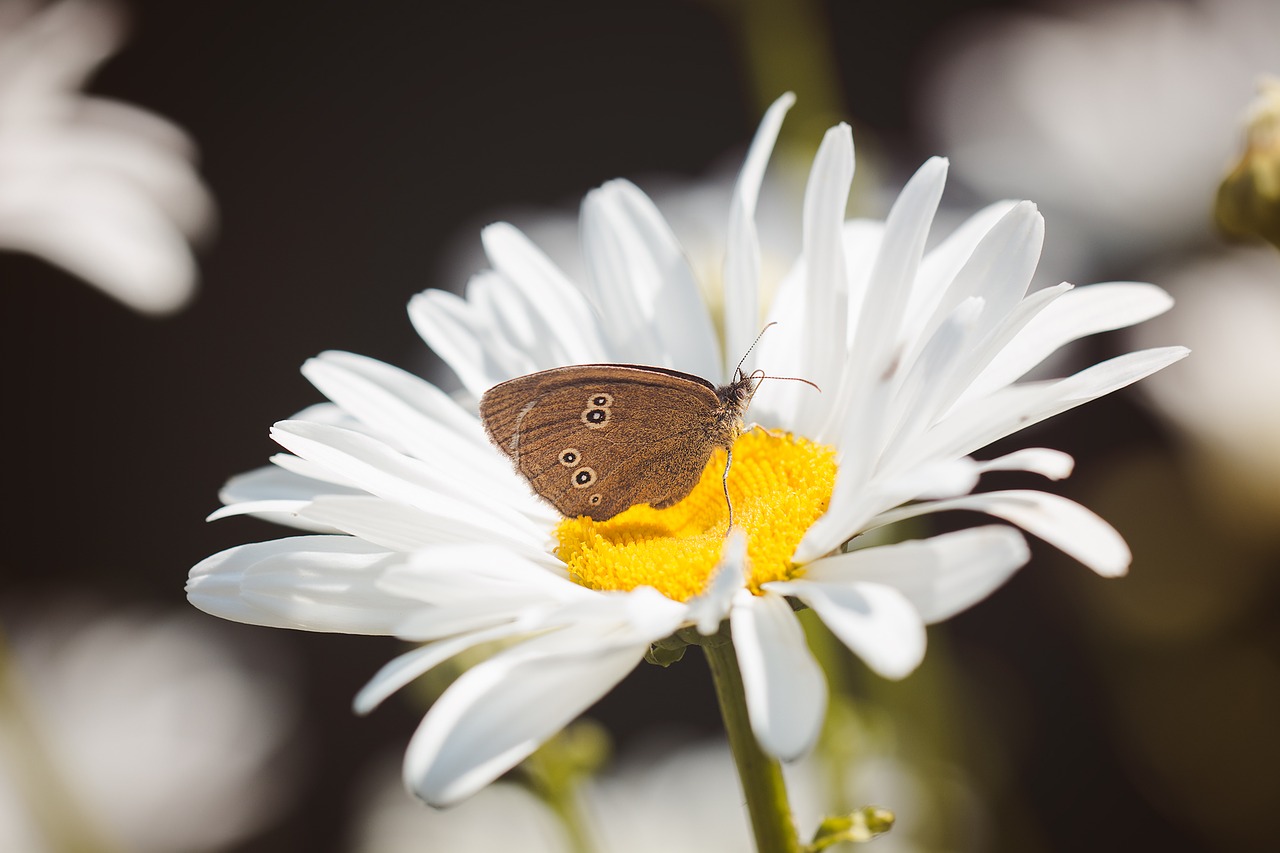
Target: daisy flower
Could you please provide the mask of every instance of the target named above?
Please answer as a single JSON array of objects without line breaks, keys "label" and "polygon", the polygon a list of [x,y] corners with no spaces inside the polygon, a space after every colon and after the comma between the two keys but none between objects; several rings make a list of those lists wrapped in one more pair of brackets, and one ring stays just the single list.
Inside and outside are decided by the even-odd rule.
[{"label": "daisy flower", "polygon": [[80,89],[96,67],[118,49],[126,30],[120,10],[112,4],[90,0],[64,0],[46,5],[6,0],[0,3],[0,249],[29,252],[87,281],[136,311],[166,313],[182,307],[195,292],[196,268],[189,242],[209,231],[213,217],[212,200],[193,168],[194,145],[180,129],[157,115],[125,103],[86,95]]},{"label": "daisy flower", "polygon": [[[429,669],[467,649],[498,643],[500,650],[459,677],[428,711],[407,750],[403,777],[429,804],[455,804],[495,779],[600,698],[673,633],[704,642],[718,681],[742,692],[745,718],[767,755],[795,760],[813,745],[826,707],[826,680],[803,638],[792,604],[803,603],[876,672],[898,679],[920,664],[926,627],[985,598],[1029,557],[1020,527],[1058,546],[1104,576],[1123,574],[1130,555],[1117,533],[1087,509],[1054,494],[1026,489],[970,494],[984,471],[1018,469],[1063,478],[1073,462],[1062,452],[1036,447],[980,462],[967,455],[1002,437],[1129,384],[1183,357],[1181,347],[1129,353],[1057,381],[1016,382],[1055,348],[1079,337],[1143,320],[1168,308],[1168,296],[1150,285],[1126,282],[1025,292],[1040,251],[1043,222],[1031,203],[1002,203],[984,210],[925,252],[948,162],[932,158],[911,178],[884,222],[844,221],[855,155],[848,125],[831,128],[815,158],[804,199],[801,257],[765,306],[755,217],[758,188],[791,95],[769,109],[745,159],[729,211],[721,318],[711,317],[674,233],[649,199],[626,180],[610,182],[586,196],[580,217],[587,280],[572,282],[513,227],[496,223],[481,235],[492,269],[474,276],[464,297],[428,290],[410,302],[411,321],[462,382],[458,397],[383,363],[335,351],[307,362],[302,371],[331,401],[275,425],[271,434],[285,450],[270,466],[230,480],[216,517],[247,513],[273,518],[312,534],[234,547],[193,567],[187,588],[192,604],[218,616],[256,624],[322,631],[389,634],[420,644],[382,669],[355,699],[363,713]],[[688,498],[664,510],[638,505],[606,521],[561,517],[537,498],[485,435],[473,404],[492,385],[525,373],[575,363],[628,362],[674,369],[725,382],[760,330],[762,316],[776,322],[743,368],[812,380],[822,393],[796,381],[764,383],[749,412],[761,426],[738,437],[727,482],[737,526],[728,534],[720,452]],[[860,548],[860,534],[909,517],[955,509],[981,511],[1007,522],[899,544]]]}]

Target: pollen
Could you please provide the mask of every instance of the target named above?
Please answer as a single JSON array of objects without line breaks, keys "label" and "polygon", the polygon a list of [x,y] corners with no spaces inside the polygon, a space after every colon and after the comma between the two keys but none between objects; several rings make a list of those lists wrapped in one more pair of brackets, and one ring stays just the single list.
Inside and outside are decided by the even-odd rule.
[{"label": "pollen", "polygon": [[[722,482],[726,452],[715,451],[695,489],[681,502],[662,510],[646,505],[636,505],[604,522],[584,516],[562,521],[556,529],[557,555],[566,563],[572,580],[591,589],[625,591],[649,585],[673,600],[686,601],[702,593],[722,554],[729,518]],[[755,429],[742,434],[735,443],[727,482],[736,524],[747,532],[749,587],[758,594],[762,583],[795,577],[798,571],[790,559],[806,530],[827,510],[837,470],[833,450],[809,440]]]}]

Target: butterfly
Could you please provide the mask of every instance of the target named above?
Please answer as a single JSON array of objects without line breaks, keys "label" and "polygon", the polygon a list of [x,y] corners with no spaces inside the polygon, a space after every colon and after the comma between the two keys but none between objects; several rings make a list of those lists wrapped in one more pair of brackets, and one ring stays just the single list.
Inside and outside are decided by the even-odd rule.
[{"label": "butterfly", "polygon": [[678,502],[692,492],[716,447],[726,449],[725,492],[728,501],[727,479],[733,442],[744,431],[743,414],[764,373],[744,374],[740,365],[732,382],[719,387],[698,376],[666,368],[621,364],[591,364],[556,368],[518,377],[494,386],[481,397],[479,409],[482,422],[492,442],[513,461],[535,492],[568,517],[587,516],[601,522],[641,502],[662,510]]}]

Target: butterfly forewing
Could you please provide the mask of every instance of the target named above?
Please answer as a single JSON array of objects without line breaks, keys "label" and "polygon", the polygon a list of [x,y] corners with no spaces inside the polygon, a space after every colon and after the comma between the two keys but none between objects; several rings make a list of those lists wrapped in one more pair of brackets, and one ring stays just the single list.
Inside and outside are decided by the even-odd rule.
[{"label": "butterfly forewing", "polygon": [[586,515],[602,521],[636,504],[668,505],[686,496],[696,483],[718,441],[715,436],[716,415],[722,404],[711,384],[695,376],[662,369],[616,365],[589,365],[554,369],[510,380],[487,391],[480,401],[480,415],[492,441],[511,458],[536,492],[567,516]]}]

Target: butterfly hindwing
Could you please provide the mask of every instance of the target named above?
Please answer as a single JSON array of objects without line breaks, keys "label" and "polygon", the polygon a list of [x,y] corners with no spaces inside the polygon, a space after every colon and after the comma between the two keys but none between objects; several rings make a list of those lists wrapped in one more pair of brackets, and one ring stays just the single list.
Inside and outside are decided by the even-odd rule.
[{"label": "butterfly hindwing", "polygon": [[719,401],[713,386],[701,378],[673,371],[621,365],[589,365],[554,369],[514,379],[491,388],[481,400],[480,414],[492,441],[512,459],[536,492],[567,516],[587,515],[602,521],[638,503],[666,505],[682,498],[694,487],[716,444],[711,438]]}]

